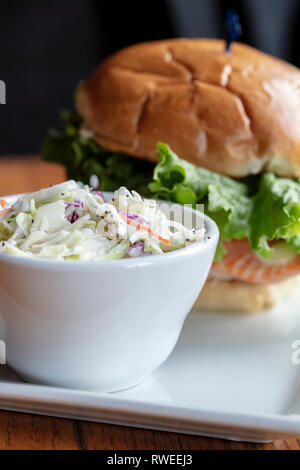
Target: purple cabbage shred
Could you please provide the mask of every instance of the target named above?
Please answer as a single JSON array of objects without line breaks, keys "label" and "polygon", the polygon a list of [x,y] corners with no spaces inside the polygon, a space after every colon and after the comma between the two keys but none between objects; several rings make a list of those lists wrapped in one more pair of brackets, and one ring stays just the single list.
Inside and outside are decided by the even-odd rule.
[{"label": "purple cabbage shred", "polygon": [[102,198],[104,202],[107,202],[105,197],[102,191],[97,191],[96,194]]},{"label": "purple cabbage shred", "polygon": [[79,219],[79,215],[77,214],[75,210],[71,213],[71,214],[68,219],[71,224],[72,224],[78,220]]},{"label": "purple cabbage shred", "polygon": [[144,249],[144,242],[142,241],[137,243],[136,243],[131,246],[128,251],[128,256],[131,257],[135,257],[152,255],[154,253],[150,252],[145,252]]},{"label": "purple cabbage shred", "polygon": [[139,215],[135,214],[131,212],[128,212],[122,211],[119,209],[117,209],[118,213],[122,216],[129,218],[129,219],[134,220],[141,224],[147,224],[147,222]]}]

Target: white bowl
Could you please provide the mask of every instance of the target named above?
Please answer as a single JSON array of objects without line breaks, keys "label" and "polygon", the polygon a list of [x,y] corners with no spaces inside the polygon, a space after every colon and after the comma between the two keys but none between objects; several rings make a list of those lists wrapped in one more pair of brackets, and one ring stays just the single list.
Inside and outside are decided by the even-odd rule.
[{"label": "white bowl", "polygon": [[[6,342],[7,363],[26,381],[73,388],[104,391],[117,391],[137,384],[162,364],[174,348],[186,317],[201,290],[210,269],[218,240],[218,228],[212,220],[205,216],[205,223],[210,239],[170,253],[140,258],[99,261],[62,261],[25,258],[7,254],[0,254],[0,309],[1,325],[0,338]],[[186,206],[183,211],[194,211],[193,217],[204,217]]]}]

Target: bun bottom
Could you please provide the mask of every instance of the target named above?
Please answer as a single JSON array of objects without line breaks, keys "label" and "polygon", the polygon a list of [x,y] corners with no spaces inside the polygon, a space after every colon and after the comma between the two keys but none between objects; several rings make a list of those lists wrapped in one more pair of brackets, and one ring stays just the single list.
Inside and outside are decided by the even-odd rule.
[{"label": "bun bottom", "polygon": [[230,281],[215,279],[209,279],[204,286],[202,291],[195,303],[193,309],[201,311],[215,311],[248,313],[252,313],[266,310],[275,306],[278,302],[286,297],[290,293],[292,289],[299,285],[299,276],[290,278],[281,282],[264,285],[256,285],[234,280]]}]

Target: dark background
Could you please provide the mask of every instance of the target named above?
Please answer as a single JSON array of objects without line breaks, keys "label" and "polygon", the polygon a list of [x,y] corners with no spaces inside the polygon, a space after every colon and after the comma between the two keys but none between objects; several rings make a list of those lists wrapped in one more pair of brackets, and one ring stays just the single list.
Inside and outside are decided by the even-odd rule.
[{"label": "dark background", "polygon": [[234,7],[239,12],[244,32],[242,41],[300,66],[300,0],[241,0],[237,1],[215,0],[59,0],[17,0],[5,1],[1,0],[0,47],[0,79],[6,81],[7,95],[7,104],[0,106],[0,154],[25,153],[40,151],[41,142],[47,128],[60,126],[59,109],[71,108],[73,91],[77,82],[88,75],[100,60],[117,49],[136,42],[181,36],[190,37],[224,37],[223,17],[226,7]]}]

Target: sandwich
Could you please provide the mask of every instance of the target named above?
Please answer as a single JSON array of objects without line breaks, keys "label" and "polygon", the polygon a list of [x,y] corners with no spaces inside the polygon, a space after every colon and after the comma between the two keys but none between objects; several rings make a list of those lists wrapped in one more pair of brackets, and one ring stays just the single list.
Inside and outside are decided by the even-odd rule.
[{"label": "sandwich", "polygon": [[235,43],[229,53],[225,51],[225,43],[220,40],[192,39],[174,39],[134,45],[118,52],[100,64],[86,81],[80,84],[75,95],[76,113],[65,113],[66,130],[63,136],[51,131],[46,138],[43,149],[44,159],[65,164],[69,177],[88,182],[91,175],[96,175],[101,183],[101,190],[112,190],[123,184],[148,196],[166,199],[183,204],[204,204],[204,211],[217,222],[220,230],[220,241],[209,279],[196,304],[196,308],[205,310],[260,311],[272,307],[293,288],[297,288],[300,268],[300,71],[296,67],[243,44]]}]

